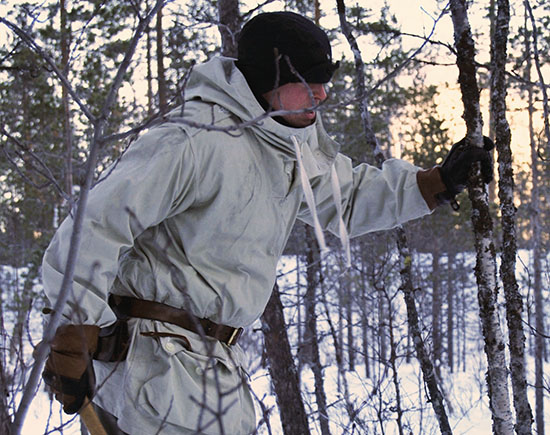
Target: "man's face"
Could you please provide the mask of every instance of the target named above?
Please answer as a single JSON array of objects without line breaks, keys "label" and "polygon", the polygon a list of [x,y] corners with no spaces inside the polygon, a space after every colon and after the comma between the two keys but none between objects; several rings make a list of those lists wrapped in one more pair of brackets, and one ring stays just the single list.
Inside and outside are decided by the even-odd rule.
[{"label": "man's face", "polygon": [[[272,106],[273,110],[287,110],[292,111],[305,109],[313,107],[325,100],[327,96],[324,84],[310,84],[306,85],[302,83],[288,83],[262,95],[268,103]],[[314,110],[293,114],[284,115],[281,117],[293,127],[305,127],[312,124],[315,120],[316,114]]]}]

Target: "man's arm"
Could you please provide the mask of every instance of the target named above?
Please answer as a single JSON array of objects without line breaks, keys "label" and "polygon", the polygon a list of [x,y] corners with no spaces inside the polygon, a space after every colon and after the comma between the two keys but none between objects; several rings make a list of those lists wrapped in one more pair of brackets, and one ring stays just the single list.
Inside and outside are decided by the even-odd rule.
[{"label": "man's arm", "polygon": [[[369,232],[390,229],[407,221],[429,214],[431,211],[421,193],[416,178],[416,173],[421,169],[403,160],[390,159],[384,163],[381,169],[365,164],[352,167],[352,160],[340,153],[336,158],[335,165],[341,192],[343,219],[352,238]],[[329,173],[311,180],[320,222],[322,227],[338,235],[338,219],[334,202],[331,177]],[[300,208],[299,219],[311,224],[311,213],[305,204]]]},{"label": "man's arm", "polygon": [[[343,218],[351,237],[374,231],[391,229],[403,223],[429,214],[436,206],[453,201],[455,196],[465,188],[472,167],[479,162],[483,181],[488,184],[493,178],[493,164],[491,154],[494,144],[489,138],[484,137],[484,148],[467,144],[465,139],[453,145],[443,164],[427,170],[423,170],[403,160],[391,159],[384,162],[381,169],[365,164],[352,167],[351,159],[341,154],[337,155],[334,164],[341,192]],[[338,236],[338,218],[334,201],[333,190],[334,181],[329,173],[314,178],[311,183],[314,193],[320,222],[322,227]],[[307,223],[312,224],[311,212],[305,204],[301,207],[299,218]]]}]

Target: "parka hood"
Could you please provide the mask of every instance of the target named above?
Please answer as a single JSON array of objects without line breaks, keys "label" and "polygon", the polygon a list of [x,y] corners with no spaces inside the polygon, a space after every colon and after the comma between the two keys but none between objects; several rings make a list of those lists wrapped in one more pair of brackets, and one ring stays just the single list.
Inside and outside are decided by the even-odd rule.
[{"label": "parka hood", "polygon": [[[265,114],[265,110],[257,100],[239,69],[235,65],[235,59],[224,57],[216,57],[194,68],[190,76],[185,92],[186,101],[197,99],[209,103],[217,104],[238,118],[244,123],[252,123],[243,127],[251,130],[261,139],[271,145],[281,149],[294,157],[294,151],[293,136],[303,147],[304,159],[307,163],[309,176],[328,172],[339,150],[339,145],[328,136],[322,124],[321,118],[317,115],[315,124],[302,128],[293,128],[279,123],[270,117],[260,119]],[[260,118],[258,122],[250,122]]]}]

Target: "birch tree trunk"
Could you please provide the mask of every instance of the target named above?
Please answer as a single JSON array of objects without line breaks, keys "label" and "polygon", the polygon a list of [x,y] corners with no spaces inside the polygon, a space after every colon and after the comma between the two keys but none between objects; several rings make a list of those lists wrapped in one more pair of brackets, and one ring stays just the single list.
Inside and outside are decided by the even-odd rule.
[{"label": "birch tree trunk", "polygon": [[[493,423],[493,433],[500,435],[513,434],[513,421],[510,405],[504,336],[501,329],[497,301],[498,287],[496,271],[496,255],[493,239],[493,225],[488,206],[488,196],[477,169],[470,179],[468,189],[473,210],[472,215],[476,252],[476,264],[475,273],[478,286],[478,297],[480,308],[480,315],[488,365],[487,377],[488,391]],[[454,29],[455,46],[457,54],[457,64],[459,71],[459,80],[464,108],[464,117],[467,129],[466,141],[481,147],[483,143],[481,114],[479,102],[479,91],[476,78],[475,49],[467,14],[465,0],[451,0],[450,4]]]},{"label": "birch tree trunk", "polygon": [[[533,289],[535,305],[535,327],[536,331],[534,339],[535,369],[535,418],[537,433],[544,434],[544,393],[543,370],[544,338],[544,307],[542,291],[542,273],[541,260],[543,256],[540,199],[540,177],[537,145],[533,123],[534,103],[533,87],[529,84],[531,80],[532,57],[530,37],[529,33],[525,31],[525,58],[527,59],[524,77],[527,84],[527,100],[529,135],[531,154],[532,182],[530,214],[532,233],[531,244],[533,260]],[[527,22],[524,27],[527,29]]]},{"label": "birch tree trunk", "polygon": [[284,434],[291,435],[305,435],[310,433],[308,426],[307,416],[300,392],[300,385],[289,342],[278,285],[275,285],[269,302],[261,318],[266,354],[269,361],[269,371],[274,388]]},{"label": "birch tree trunk", "polygon": [[390,314],[386,309],[386,303],[385,303],[383,283],[378,286],[378,284],[374,283],[374,287],[376,290],[377,296],[378,310],[377,327],[378,355],[378,359],[384,364],[386,364],[388,359],[387,354],[387,335],[387,327],[386,316]]},{"label": "birch tree trunk", "polygon": [[[344,326],[345,322],[344,317],[344,313],[346,306],[346,291],[344,281],[341,276],[338,280],[338,287],[337,291],[338,303],[338,309],[337,340],[338,346],[335,346],[335,352],[337,361],[343,361],[344,345]],[[338,392],[341,392],[341,388],[340,379],[342,375],[341,370],[339,370],[338,382],[337,389]]]},{"label": "birch tree trunk", "polygon": [[401,393],[399,381],[397,359],[397,349],[398,345],[395,339],[393,320],[391,313],[393,312],[391,299],[387,297],[389,309],[388,324],[390,351],[389,365],[392,367],[392,376],[395,392],[395,404],[396,422],[399,435],[405,435],[403,421],[404,411],[402,405]]},{"label": "birch tree trunk", "polygon": [[543,257],[542,240],[542,232],[541,227],[539,198],[540,190],[538,185],[540,175],[538,169],[538,158],[536,142],[534,138],[532,123],[532,109],[533,99],[532,92],[530,92],[529,116],[532,169],[532,174],[533,186],[531,196],[531,218],[533,251],[533,290],[535,302],[535,375],[535,394],[536,422],[537,434],[544,434],[544,374],[543,370],[544,342],[544,304],[542,292],[542,275],[541,258]]},{"label": "birch tree trunk", "polygon": [[[409,329],[412,334],[417,355],[430,396],[430,400],[438,421],[441,433],[445,435],[452,433],[444,405],[443,398],[434,375],[434,369],[425,348],[420,331],[412,281],[411,261],[412,257],[409,250],[405,233],[402,228],[397,228],[394,233],[401,261],[401,271],[402,285],[407,311]],[[356,40],[347,21],[344,0],[336,0],[341,29],[349,44],[354,56],[356,71],[356,83],[359,105],[369,156],[380,168],[385,158],[380,148],[372,127],[366,96],[364,78],[364,63]]]},{"label": "birch tree trunk", "polygon": [[520,293],[515,274],[517,250],[516,225],[516,209],[514,205],[514,177],[512,165],[511,140],[510,128],[506,116],[506,97],[507,91],[506,74],[507,46],[510,16],[508,0],[497,0],[496,25],[492,36],[491,51],[491,112],[494,124],[496,146],[498,151],[499,173],[499,193],[503,239],[502,243],[503,248],[500,272],[505,296],[510,350],[511,375],[516,421],[515,429],[518,435],[531,434],[532,414],[527,395],[527,384],[525,370],[525,338],[522,319],[523,305],[523,299]]}]

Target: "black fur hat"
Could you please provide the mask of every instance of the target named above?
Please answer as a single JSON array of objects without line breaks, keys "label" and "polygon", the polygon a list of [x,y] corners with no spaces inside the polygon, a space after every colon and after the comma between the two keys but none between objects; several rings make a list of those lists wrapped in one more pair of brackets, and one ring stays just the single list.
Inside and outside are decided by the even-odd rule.
[{"label": "black fur hat", "polygon": [[273,12],[258,15],[245,24],[239,35],[238,44],[238,59],[236,63],[246,78],[249,85],[256,95],[260,95],[279,86],[292,82],[301,82],[300,76],[308,83],[328,83],[340,63],[333,63],[330,44],[326,33],[305,17],[291,12]]}]

